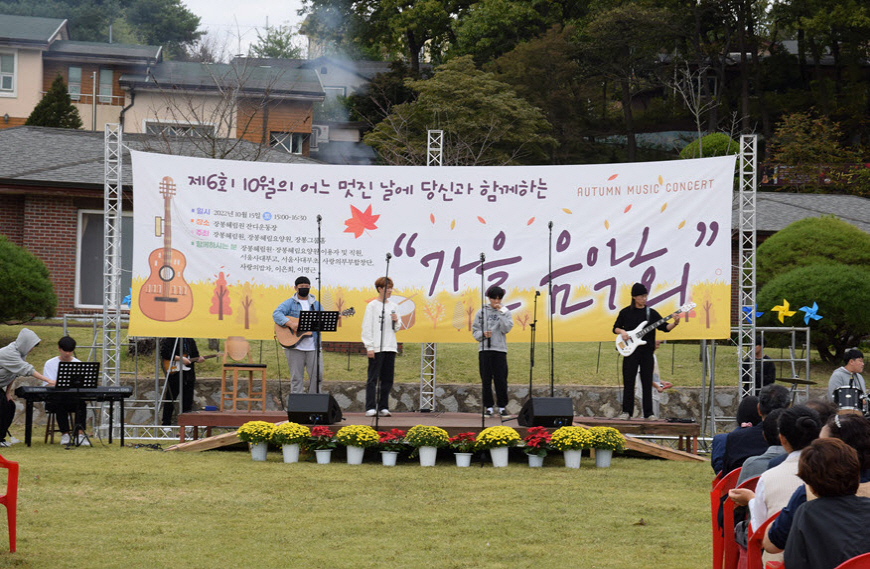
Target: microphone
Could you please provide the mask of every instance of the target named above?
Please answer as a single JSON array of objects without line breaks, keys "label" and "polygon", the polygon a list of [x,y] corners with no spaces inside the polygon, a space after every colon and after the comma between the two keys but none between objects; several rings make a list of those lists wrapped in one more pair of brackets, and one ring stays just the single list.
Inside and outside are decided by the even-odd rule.
[{"label": "microphone", "polygon": [[322,216],[318,214],[316,218],[316,219],[319,224],[322,220]]},{"label": "microphone", "polygon": [[535,293],[536,298],[538,295],[539,297],[541,293],[539,293],[541,292],[536,290]]},{"label": "microphone", "polygon": [[[392,315],[396,315],[397,313],[395,309],[391,310],[391,318],[392,316]],[[395,323],[399,321],[397,320],[390,325],[394,328],[395,328]]]},{"label": "microphone", "polygon": [[485,254],[483,253],[480,254],[480,260],[482,264],[485,260]]},{"label": "microphone", "polygon": [[388,252],[387,254],[386,252],[386,260],[388,261],[392,258],[392,254]]},{"label": "microphone", "polygon": [[553,228],[553,223],[551,220],[548,224],[548,228],[551,229]]}]

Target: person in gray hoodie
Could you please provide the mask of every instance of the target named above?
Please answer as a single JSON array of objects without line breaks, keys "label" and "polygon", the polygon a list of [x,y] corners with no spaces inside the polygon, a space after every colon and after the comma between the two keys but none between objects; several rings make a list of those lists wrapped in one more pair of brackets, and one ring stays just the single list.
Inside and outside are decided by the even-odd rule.
[{"label": "person in gray hoodie", "polygon": [[11,444],[6,441],[6,435],[13,420],[16,408],[13,400],[13,383],[18,377],[31,376],[52,385],[56,384],[53,380],[37,372],[32,365],[27,362],[25,358],[42,340],[30,329],[24,328],[19,333],[16,340],[0,350],[0,393],[6,397],[0,397],[0,447],[7,447]]},{"label": "person in gray hoodie", "polygon": [[492,286],[485,295],[489,298],[489,306],[484,306],[475,317],[472,328],[473,338],[479,342],[479,369],[482,381],[483,401],[486,416],[493,416],[493,404],[492,385],[494,382],[496,395],[495,403],[501,416],[507,416],[506,406],[508,402],[507,380],[508,372],[506,334],[514,327],[511,312],[501,304],[506,291],[499,286]]}]

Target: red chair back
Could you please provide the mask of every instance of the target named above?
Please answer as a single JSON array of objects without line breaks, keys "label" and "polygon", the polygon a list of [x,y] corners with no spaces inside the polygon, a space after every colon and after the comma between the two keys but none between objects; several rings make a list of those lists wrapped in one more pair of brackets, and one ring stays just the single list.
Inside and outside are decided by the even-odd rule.
[{"label": "red chair back", "polygon": [[870,552],[857,556],[845,561],[836,567],[835,569],[866,569],[870,568]]},{"label": "red chair back", "polygon": [[17,462],[9,461],[0,455],[0,468],[4,468],[8,469],[8,475],[6,493],[0,497],[0,504],[6,505],[7,513],[10,547],[10,551],[14,553],[16,550],[16,523],[17,501],[18,477],[19,466]]},{"label": "red chair back", "polygon": [[762,558],[763,551],[762,544],[765,533],[769,525],[778,517],[780,512],[778,511],[767,518],[758,529],[750,528],[750,534],[748,538],[747,549],[747,569],[764,569]]},{"label": "red chair back", "polygon": [[[734,514],[735,504],[731,499],[726,499],[723,505],[724,515],[724,548],[723,565],[724,569],[736,569],[739,558],[739,547],[734,538]],[[759,478],[760,477],[756,476],[745,481],[736,488],[749,489],[754,491]]]},{"label": "red chair back", "polygon": [[721,474],[716,478],[720,478],[719,482],[714,486],[710,493],[711,501],[712,536],[713,546],[713,569],[722,569],[724,550],[724,543],[723,536],[718,523],[718,514],[721,504],[722,497],[727,494],[729,490],[735,487],[741,468],[737,468],[723,476]]}]

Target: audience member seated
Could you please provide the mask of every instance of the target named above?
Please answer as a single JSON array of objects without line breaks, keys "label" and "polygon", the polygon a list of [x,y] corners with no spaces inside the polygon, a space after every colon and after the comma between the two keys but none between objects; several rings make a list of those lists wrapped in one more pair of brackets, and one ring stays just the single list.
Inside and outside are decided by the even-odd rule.
[{"label": "audience member seated", "polygon": [[760,455],[748,458],[743,465],[736,485],[738,486],[748,479],[759,476],[768,469],[768,464],[772,458],[787,454],[784,448],[780,445],[778,425],[779,418],[783,411],[782,409],[776,409],[766,416],[762,423],[762,431],[766,442],[770,445],[764,453]]},{"label": "audience member seated", "polygon": [[785,567],[789,569],[833,569],[845,560],[870,551],[870,498],[855,495],[859,486],[861,467],[856,450],[839,439],[826,438],[815,441],[802,453],[799,464],[798,474],[818,498],[807,502],[797,509],[784,552]]},{"label": "audience member seated", "polygon": [[[861,482],[858,493],[870,497],[870,421],[859,415],[845,415],[841,416],[833,415],[820,432],[820,438],[833,438],[840,439],[856,450],[859,459],[861,471]],[[795,513],[799,507],[807,501],[807,491],[805,485],[801,485],[795,490],[786,506],[780,511],[780,515],[768,528],[763,544],[766,551],[773,553],[782,552],[785,547]]]},{"label": "audience member seated", "polygon": [[[758,412],[758,398],[755,396],[747,396],[739,404],[736,415],[736,426],[734,430],[751,427],[761,422],[761,417]],[[714,436],[712,441],[711,456],[711,465],[717,476],[722,470],[724,463],[725,442],[729,433],[719,433]]]},{"label": "audience member seated", "polygon": [[[822,425],[825,425],[831,417],[837,413],[838,408],[832,403],[828,401],[815,399],[817,400],[810,400],[805,403],[806,406],[816,411],[819,415],[820,421]],[[770,460],[767,467],[768,469],[776,467],[784,461],[788,454],[783,454]]]},{"label": "audience member seated", "polygon": [[[734,430],[726,437],[723,467],[725,473],[730,472],[734,469],[742,466],[747,458],[763,454],[769,446],[763,436],[761,423],[748,428]],[[762,419],[775,409],[788,407],[790,400],[789,390],[780,385],[770,384],[762,388],[759,396],[758,411]]]}]

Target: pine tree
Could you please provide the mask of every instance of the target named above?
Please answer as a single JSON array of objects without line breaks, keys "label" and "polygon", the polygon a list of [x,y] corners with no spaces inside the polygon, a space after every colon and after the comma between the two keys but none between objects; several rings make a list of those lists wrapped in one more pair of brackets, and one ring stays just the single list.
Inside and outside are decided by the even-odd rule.
[{"label": "pine tree", "polygon": [[72,103],[68,93],[66,85],[62,77],[58,74],[47,93],[36,106],[26,121],[25,125],[77,129],[83,126],[82,121],[77,109]]}]

